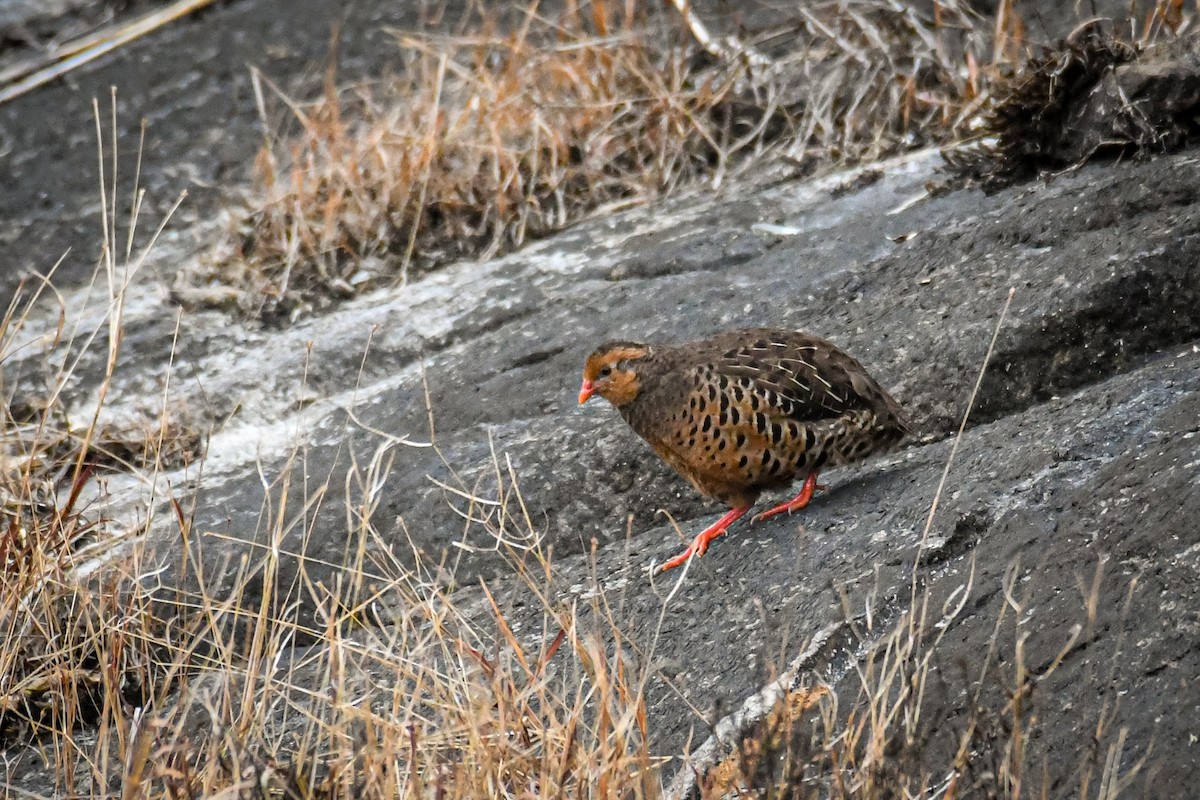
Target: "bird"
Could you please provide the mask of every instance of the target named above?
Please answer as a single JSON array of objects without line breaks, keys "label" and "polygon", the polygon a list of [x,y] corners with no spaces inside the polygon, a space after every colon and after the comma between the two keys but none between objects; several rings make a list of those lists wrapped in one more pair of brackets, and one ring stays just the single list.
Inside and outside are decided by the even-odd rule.
[{"label": "bird", "polygon": [[598,395],[608,401],[661,458],[705,496],[726,504],[731,510],[696,536],[687,549],[658,568],[661,573],[684,564],[692,555],[703,556],[711,543],[751,509],[764,491],[783,489],[802,478],[802,487],[794,498],[757,514],[752,523],[807,507],[815,492],[827,488],[816,482],[821,471],[867,458],[895,447],[913,428],[906,412],[861,364],[830,341],[802,332],[769,327],[725,331],[701,340],[671,345],[657,345],[625,340],[606,341],[585,358],[579,405]]}]

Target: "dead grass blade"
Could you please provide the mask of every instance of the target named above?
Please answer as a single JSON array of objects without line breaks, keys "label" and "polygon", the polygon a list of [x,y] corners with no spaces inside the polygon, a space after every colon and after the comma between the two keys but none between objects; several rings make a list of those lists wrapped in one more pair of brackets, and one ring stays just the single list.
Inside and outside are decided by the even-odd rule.
[{"label": "dead grass blade", "polygon": [[[925,18],[908,6],[869,0],[808,5],[779,28],[732,38],[714,35],[687,2],[656,12],[641,4],[618,9],[592,2],[588,16],[572,6],[550,20],[535,2],[507,12],[481,7],[459,35],[420,31],[395,32],[404,62],[399,75],[368,85],[338,88],[331,72],[319,100],[303,103],[269,87],[299,129],[295,136],[276,138],[271,130],[257,161],[259,182],[229,241],[199,274],[182,277],[175,296],[186,303],[226,303],[228,296],[197,291],[196,282],[237,288],[243,310],[281,321],[377,285],[403,281],[453,259],[494,256],[561,229],[595,212],[634,205],[699,181],[717,189],[733,175],[776,151],[810,169],[826,164],[868,161],[954,135],[968,103],[979,103],[979,71],[967,76],[966,56],[974,57],[987,37],[957,4],[940,4],[937,18]],[[264,124],[271,115],[265,80],[255,74],[255,90]]]},{"label": "dead grass blade", "polygon": [[115,24],[57,46],[47,53],[14,65],[0,72],[0,105],[60,77],[171,22],[212,4],[215,0],[177,0],[169,6],[150,12],[135,20]]}]

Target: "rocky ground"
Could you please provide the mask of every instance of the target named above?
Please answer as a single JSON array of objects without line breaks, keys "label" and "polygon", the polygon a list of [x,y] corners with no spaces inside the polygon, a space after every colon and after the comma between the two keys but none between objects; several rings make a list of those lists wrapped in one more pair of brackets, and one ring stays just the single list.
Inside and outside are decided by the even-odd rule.
[{"label": "rocky ground", "polygon": [[[647,689],[654,751],[684,757],[676,791],[721,752],[704,741],[782,670],[789,685],[821,680],[853,696],[864,654],[911,607],[913,583],[930,591],[934,612],[961,604],[938,650],[937,684],[923,712],[933,733],[912,758],[932,766],[949,762],[967,712],[966,693],[992,645],[1000,676],[985,691],[1002,697],[1019,664],[1032,672],[1029,697],[1040,720],[1030,751],[1050,797],[1070,797],[1111,758],[1123,775],[1136,771],[1131,796],[1182,797],[1200,780],[1200,362],[1200,155],[1187,151],[1155,160],[1098,164],[989,195],[968,188],[930,194],[942,159],[924,152],[868,170],[803,181],[769,168],[714,195],[701,193],[592,220],[503,259],[454,265],[283,329],[268,329],[211,312],[178,313],[167,301],[166,283],[211,228],[184,218],[158,247],[130,296],[122,358],[105,413],[119,420],[160,399],[170,372],[169,403],[207,434],[204,460],[166,473],[162,482],[196,509],[197,545],[213,570],[264,541],[263,503],[326,494],[318,510],[281,545],[306,556],[308,576],[330,584],[347,557],[346,503],[361,500],[359,482],[381,454],[395,459],[372,491],[372,517],[396,558],[449,553],[464,608],[472,606],[481,578],[531,638],[538,613],[484,524],[464,520],[465,493],[494,499],[516,479],[532,530],[554,551],[556,596],[583,602],[600,590],[620,599],[618,621],[654,671]],[[690,535],[720,512],[667,470],[606,406],[575,404],[582,358],[603,339],[682,340],[745,324],[797,327],[831,338],[861,360],[915,417],[920,432],[889,458],[827,474],[831,488],[800,515],[735,529],[682,577],[650,578],[646,568],[682,546],[663,509]],[[31,219],[13,214],[20,197],[6,191],[8,240],[49,258],[63,226],[83,225],[86,209],[56,206],[54,187],[86,178],[48,173],[37,189],[17,170],[10,179],[47,199]],[[102,481],[116,517],[155,513],[150,544],[166,565],[179,562],[173,518],[139,478],[117,474]],[[66,108],[79,147],[91,147],[85,105],[100,76],[0,110],[8,125],[38,102]],[[922,535],[962,415],[1010,289],[1013,297],[927,538]],[[84,418],[103,371],[102,358],[86,354],[77,374],[75,414]],[[31,392],[43,367],[66,353],[26,352],[5,367]],[[9,748],[9,782],[34,781],[35,749]],[[66,309],[86,327],[94,318],[84,290],[67,289]],[[178,101],[121,87],[133,108],[174,107]],[[221,181],[222,149],[213,146],[198,161],[207,181]],[[227,133],[249,153],[254,136],[243,126]],[[53,308],[33,328],[58,324]],[[147,160],[176,159],[151,147]]]}]

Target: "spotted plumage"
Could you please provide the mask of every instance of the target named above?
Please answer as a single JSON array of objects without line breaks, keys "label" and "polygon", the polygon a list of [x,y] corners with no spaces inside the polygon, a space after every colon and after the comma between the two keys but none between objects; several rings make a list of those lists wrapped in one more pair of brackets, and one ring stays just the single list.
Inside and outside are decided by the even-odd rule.
[{"label": "spotted plumage", "polygon": [[818,471],[859,460],[894,446],[911,429],[904,411],[858,362],[826,340],[798,332],[765,328],[725,332],[704,340],[673,346],[648,345],[629,341],[608,342],[597,349],[586,359],[580,403],[597,394],[607,399],[662,458],[704,494],[730,506],[732,511],[700,535],[686,552],[663,567],[677,566],[694,552],[703,553],[708,543],[757,502],[762,491],[783,488],[802,477],[805,485],[797,497],[760,515],[756,519],[804,507],[812,496]]}]

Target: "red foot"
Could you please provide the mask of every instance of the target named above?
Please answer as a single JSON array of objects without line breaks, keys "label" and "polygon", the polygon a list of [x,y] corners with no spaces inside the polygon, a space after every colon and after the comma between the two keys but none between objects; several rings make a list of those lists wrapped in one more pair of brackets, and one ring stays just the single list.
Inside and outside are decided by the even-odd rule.
[{"label": "red foot", "polygon": [[760,513],[752,519],[752,523],[756,523],[782,513],[788,513],[805,508],[810,502],[815,491],[828,489],[823,485],[817,485],[817,472],[810,472],[806,478],[800,491],[796,497],[789,501]]},{"label": "red foot", "polygon": [[710,542],[714,539],[724,534],[730,525],[750,510],[749,506],[742,508],[736,508],[731,510],[711,526],[697,535],[689,547],[682,553],[663,564],[658,570],[661,573],[686,563],[692,555],[702,556],[706,551]]}]

